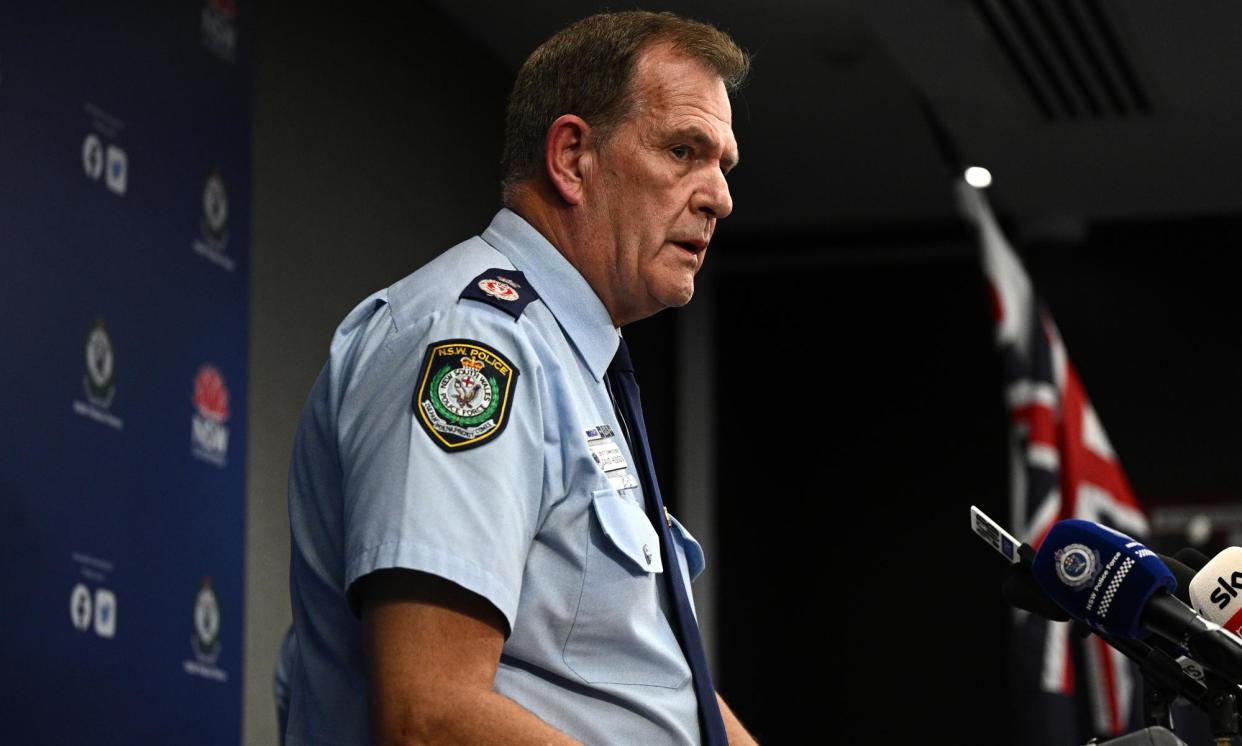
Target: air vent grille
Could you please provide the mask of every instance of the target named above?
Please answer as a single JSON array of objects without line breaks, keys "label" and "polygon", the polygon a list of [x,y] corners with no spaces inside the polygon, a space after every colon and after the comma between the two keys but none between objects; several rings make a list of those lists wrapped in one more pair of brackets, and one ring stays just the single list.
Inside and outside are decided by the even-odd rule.
[{"label": "air vent grille", "polygon": [[1100,0],[970,0],[1012,66],[1038,111],[1048,121],[1065,122],[1135,118],[1150,114],[1150,102]]}]

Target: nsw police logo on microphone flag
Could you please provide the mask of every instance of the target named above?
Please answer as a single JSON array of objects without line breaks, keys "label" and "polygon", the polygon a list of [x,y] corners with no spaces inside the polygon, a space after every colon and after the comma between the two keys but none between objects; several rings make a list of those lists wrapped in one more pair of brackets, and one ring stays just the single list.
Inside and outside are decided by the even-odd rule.
[{"label": "nsw police logo on microphone flag", "polygon": [[499,352],[476,341],[460,339],[437,342],[429,345],[413,400],[415,416],[436,445],[448,452],[463,450],[478,446],[497,436],[507,425],[512,394],[519,370]]},{"label": "nsw police logo on microphone flag", "polygon": [[1074,589],[1079,589],[1088,585],[1095,576],[1100,564],[1098,556],[1093,550],[1082,544],[1074,543],[1055,551],[1055,567],[1058,578],[1066,585]]}]

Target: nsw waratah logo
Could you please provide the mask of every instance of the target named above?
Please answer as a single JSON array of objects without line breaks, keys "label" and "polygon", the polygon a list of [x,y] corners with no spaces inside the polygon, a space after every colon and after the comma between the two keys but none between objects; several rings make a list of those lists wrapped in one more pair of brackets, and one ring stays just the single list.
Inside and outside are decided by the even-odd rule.
[{"label": "nsw waratah logo", "polygon": [[196,410],[192,418],[192,453],[198,458],[218,466],[224,466],[227,461],[228,440],[229,432],[226,424],[230,416],[229,393],[223,377],[217,368],[211,365],[203,365],[199,370],[194,381],[193,405]]}]

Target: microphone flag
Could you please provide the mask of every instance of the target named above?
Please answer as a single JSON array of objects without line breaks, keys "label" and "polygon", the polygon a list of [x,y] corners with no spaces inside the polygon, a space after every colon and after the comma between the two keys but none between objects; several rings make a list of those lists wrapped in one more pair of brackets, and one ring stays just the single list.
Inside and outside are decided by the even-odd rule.
[{"label": "microphone flag", "polygon": [[1242,591],[1242,548],[1234,546],[1226,548],[1204,565],[1191,581],[1189,591],[1192,607],[1204,617],[1220,625],[1235,635],[1242,637],[1242,600],[1238,599]]},{"label": "microphone flag", "polygon": [[1046,535],[1032,564],[1032,573],[1044,592],[1073,616],[1084,621],[1093,629],[1127,639],[1143,639],[1150,633],[1142,625],[1143,613],[1152,596],[1161,591],[1175,592],[1177,584],[1173,574],[1155,553],[1131,537],[1088,521],[1070,519],[1056,523]]}]

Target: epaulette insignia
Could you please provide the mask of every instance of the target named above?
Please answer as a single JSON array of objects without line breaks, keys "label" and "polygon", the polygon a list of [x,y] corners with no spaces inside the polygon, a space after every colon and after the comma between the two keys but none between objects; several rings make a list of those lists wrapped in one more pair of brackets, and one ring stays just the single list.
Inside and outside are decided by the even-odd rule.
[{"label": "epaulette insignia", "polygon": [[495,349],[473,340],[456,339],[436,342],[429,345],[412,403],[419,422],[435,444],[447,452],[465,450],[478,446],[499,435],[507,424],[519,369]]},{"label": "epaulette insignia", "polygon": [[527,305],[539,297],[520,271],[494,268],[486,271],[474,279],[462,292],[458,299],[468,299],[478,301],[496,307],[509,314],[516,320],[520,317]]}]

